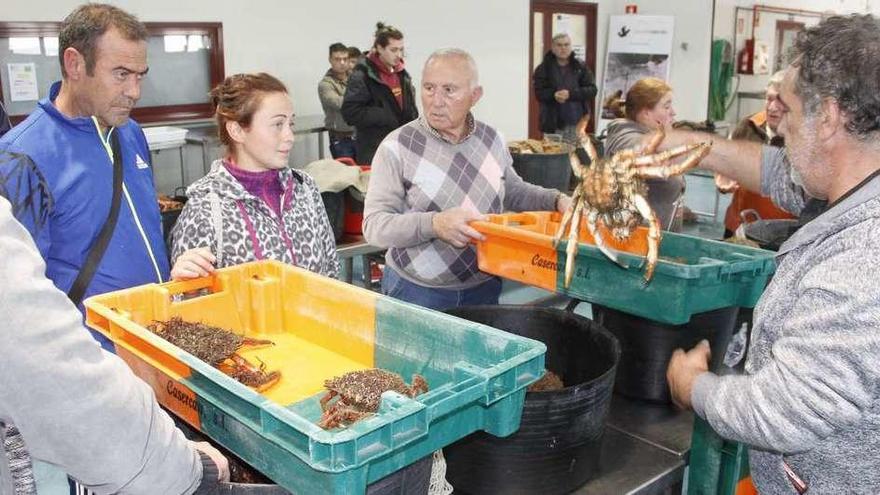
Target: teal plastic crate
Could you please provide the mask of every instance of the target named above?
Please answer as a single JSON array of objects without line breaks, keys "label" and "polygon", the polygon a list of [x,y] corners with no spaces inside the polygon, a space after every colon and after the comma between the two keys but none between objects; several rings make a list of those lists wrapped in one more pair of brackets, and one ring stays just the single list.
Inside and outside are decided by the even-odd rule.
[{"label": "teal plastic crate", "polygon": [[485,239],[476,243],[479,267],[482,271],[666,324],[685,324],[695,314],[731,306],[754,307],[775,268],[774,252],[664,231],[660,245],[658,262],[652,280],[644,284],[644,254],[647,249],[647,227],[638,227],[627,242],[616,241],[607,231],[604,238],[627,268],[623,268],[612,262],[596,247],[582,222],[574,275],[569,288],[564,285],[567,239],[554,248],[551,242],[561,216],[558,212],[524,212],[491,215],[488,221],[471,222],[472,226],[484,235]]},{"label": "teal plastic crate", "polygon": [[696,415],[695,417],[689,460],[687,495],[731,495],[755,493],[749,475],[748,451],[744,444],[724,439],[717,434],[706,421]]},{"label": "teal plastic crate", "polygon": [[[669,324],[683,324],[688,322],[693,314],[734,306],[755,307],[771,275],[775,270],[774,252],[681,234],[665,232],[659,250],[660,259],[650,283],[644,284],[644,257],[622,252],[618,253],[620,259],[628,268],[624,269],[613,263],[593,245],[580,243],[578,251],[575,273],[570,286],[564,290],[567,295],[656,321]],[[565,253],[566,243],[560,243],[558,254],[560,264],[557,276],[558,287],[564,287]]]},{"label": "teal plastic crate", "polygon": [[[518,430],[527,386],[543,376],[546,347],[542,343],[400,301],[270,260],[219,270],[214,277],[181,284],[150,285],[98,296],[87,301],[87,324],[111,338],[120,357],[156,391],[157,399],[174,413],[285,488],[297,494],[363,494],[368,485],[480,429],[497,436],[506,436]],[[413,398],[386,391],[379,412],[343,429],[325,431],[315,424],[321,414],[319,402],[322,391],[285,405],[269,399],[147,331],[144,324],[178,315],[212,324],[224,320],[226,327],[257,337],[267,337],[263,332],[278,325],[309,329],[301,332],[344,358],[395,371],[408,381],[414,372],[425,376],[431,391]],[[174,296],[184,293],[201,295],[183,302]],[[296,371],[284,369],[282,381]],[[290,349],[290,360],[296,358],[296,349]]]}]

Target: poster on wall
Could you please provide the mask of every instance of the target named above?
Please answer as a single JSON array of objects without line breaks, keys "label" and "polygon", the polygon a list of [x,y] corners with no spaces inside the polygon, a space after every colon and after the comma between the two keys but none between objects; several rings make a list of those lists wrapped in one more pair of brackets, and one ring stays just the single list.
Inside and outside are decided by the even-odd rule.
[{"label": "poster on wall", "polygon": [[29,101],[39,100],[35,63],[8,63],[10,98],[10,102]]},{"label": "poster on wall", "polygon": [[672,51],[674,24],[674,16],[621,15],[610,16],[602,95],[602,119],[612,119],[621,116],[624,95],[635,82],[646,77],[655,77],[668,81],[670,72],[670,58]]}]

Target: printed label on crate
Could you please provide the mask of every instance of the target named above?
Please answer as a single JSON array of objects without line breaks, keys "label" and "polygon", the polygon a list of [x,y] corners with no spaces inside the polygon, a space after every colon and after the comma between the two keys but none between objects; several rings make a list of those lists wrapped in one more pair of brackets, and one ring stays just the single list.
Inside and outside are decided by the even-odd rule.
[{"label": "printed label on crate", "polygon": [[535,253],[532,257],[531,264],[538,268],[547,270],[551,270],[555,272],[559,270],[559,265],[555,259],[553,260],[542,257],[540,253]]},{"label": "printed label on crate", "polygon": [[125,361],[135,374],[151,386],[155,393],[157,401],[194,427],[200,430],[201,426],[197,397],[193,391],[167,375],[121,346],[117,346],[117,355]]},{"label": "printed label on crate", "polygon": [[[531,261],[531,265],[540,269],[552,272],[554,276],[561,271],[564,271],[564,264],[560,263],[554,259],[551,259],[544,257],[539,253],[535,253],[532,257]],[[576,265],[575,270],[574,277],[586,279],[589,277],[589,266],[580,267]]]}]

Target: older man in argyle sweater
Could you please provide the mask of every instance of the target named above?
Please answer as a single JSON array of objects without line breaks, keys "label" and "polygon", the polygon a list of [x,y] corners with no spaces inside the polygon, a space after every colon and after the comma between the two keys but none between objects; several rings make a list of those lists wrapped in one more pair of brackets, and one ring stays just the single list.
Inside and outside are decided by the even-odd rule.
[{"label": "older man in argyle sweater", "polygon": [[444,49],[433,53],[425,63],[421,85],[422,117],[399,128],[387,136],[379,147],[372,164],[372,173],[364,211],[364,235],[370,244],[388,248],[382,284],[383,293],[430,308],[443,309],[464,305],[497,303],[501,288],[500,279],[478,271],[475,248],[468,241],[483,237],[467,223],[485,218],[485,214],[529,210],[565,210],[571,199],[558,191],[526,183],[512,170],[512,159],[500,134],[485,123],[475,120],[470,110],[482,96],[475,62],[467,52],[457,49]]}]

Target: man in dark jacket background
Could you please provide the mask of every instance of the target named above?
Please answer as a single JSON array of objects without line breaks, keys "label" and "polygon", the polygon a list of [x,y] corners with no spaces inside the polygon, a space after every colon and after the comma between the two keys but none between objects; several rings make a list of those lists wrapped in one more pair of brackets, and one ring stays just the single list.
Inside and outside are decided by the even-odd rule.
[{"label": "man in dark jacket background", "polygon": [[593,99],[597,92],[593,74],[583,63],[576,59],[572,51],[571,40],[569,34],[561,33],[555,35],[552,40],[551,48],[533,74],[533,86],[540,108],[539,126],[542,133],[562,133],[564,140],[573,142],[576,138],[575,126],[582,116],[590,113]]},{"label": "man in dark jacket background", "polygon": [[359,164],[370,164],[381,141],[393,130],[417,118],[418,112],[414,97],[414,89],[409,75],[404,66],[404,45],[402,32],[392,26],[387,26],[380,22],[377,26],[373,48],[364,61],[356,66],[349,79],[348,86],[341,108],[341,112],[347,123],[356,128],[356,159]]}]

